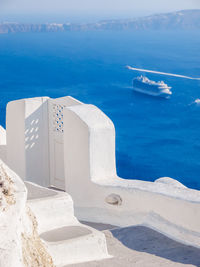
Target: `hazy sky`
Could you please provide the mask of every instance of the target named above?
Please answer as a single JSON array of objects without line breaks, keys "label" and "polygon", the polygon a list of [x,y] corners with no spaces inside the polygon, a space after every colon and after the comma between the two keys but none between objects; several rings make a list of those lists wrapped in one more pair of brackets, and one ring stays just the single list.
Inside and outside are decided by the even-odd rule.
[{"label": "hazy sky", "polygon": [[112,14],[112,17],[117,16],[131,17],[161,12],[165,12],[177,10],[188,9],[200,9],[200,0],[0,0],[0,15],[11,14],[32,14],[30,15],[43,14],[45,15],[50,14],[59,14],[74,15],[91,16],[106,17]]}]

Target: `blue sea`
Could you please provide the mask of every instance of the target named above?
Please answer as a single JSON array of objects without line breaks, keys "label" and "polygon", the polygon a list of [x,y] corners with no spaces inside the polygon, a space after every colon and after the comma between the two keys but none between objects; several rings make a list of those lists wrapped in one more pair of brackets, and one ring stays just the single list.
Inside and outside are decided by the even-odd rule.
[{"label": "blue sea", "polygon": [[200,81],[183,79],[152,74],[147,74],[148,78],[155,80],[163,80],[172,88],[173,96],[169,99],[163,99],[140,94],[132,91],[132,79],[142,74],[125,69],[125,65],[196,77],[200,77],[200,32],[163,32],[99,31],[92,31],[90,32],[39,33],[32,33],[0,35],[0,124],[5,126],[5,111],[7,102],[16,99],[40,96],[49,96],[53,98],[70,95],[86,103],[92,103],[104,111],[114,122],[116,129],[116,147],[117,169],[119,177],[152,181],[160,177],[166,176],[174,178],[190,188],[200,189],[200,105],[193,102],[200,97]]}]

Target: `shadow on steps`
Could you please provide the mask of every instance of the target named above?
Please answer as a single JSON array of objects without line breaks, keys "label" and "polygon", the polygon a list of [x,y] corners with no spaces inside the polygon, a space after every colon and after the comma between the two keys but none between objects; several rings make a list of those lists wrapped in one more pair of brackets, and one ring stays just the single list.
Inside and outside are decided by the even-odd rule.
[{"label": "shadow on steps", "polygon": [[134,227],[119,228],[111,230],[112,235],[122,243],[122,244],[130,249],[151,254],[160,257],[167,259],[174,262],[185,264],[189,264],[200,267],[200,249],[190,246],[185,245],[175,241],[149,228],[142,226],[132,226]]}]

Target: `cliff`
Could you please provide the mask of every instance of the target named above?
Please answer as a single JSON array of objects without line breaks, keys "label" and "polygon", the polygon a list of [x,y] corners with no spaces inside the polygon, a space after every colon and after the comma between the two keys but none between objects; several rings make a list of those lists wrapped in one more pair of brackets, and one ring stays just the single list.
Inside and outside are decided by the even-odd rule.
[{"label": "cliff", "polygon": [[8,22],[0,24],[0,33],[32,32],[52,32],[75,31],[98,30],[175,30],[196,30],[200,29],[200,10],[183,10],[183,11],[161,14],[154,15],[140,18],[120,20],[109,20],[101,21],[97,23],[79,24],[69,23],[59,24],[55,23],[43,24],[33,24],[11,23]]}]

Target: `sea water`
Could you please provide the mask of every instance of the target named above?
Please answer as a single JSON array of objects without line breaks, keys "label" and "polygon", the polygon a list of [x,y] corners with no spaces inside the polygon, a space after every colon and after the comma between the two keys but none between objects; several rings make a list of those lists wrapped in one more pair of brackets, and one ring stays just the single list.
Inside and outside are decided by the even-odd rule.
[{"label": "sea water", "polygon": [[142,74],[125,69],[126,64],[135,67],[196,77],[200,77],[200,34],[196,32],[162,32],[102,31],[84,32],[46,33],[21,33],[0,35],[0,124],[5,126],[5,117],[6,103],[12,100],[40,96],[49,96],[53,98],[70,95],[86,103],[92,103],[104,111],[114,122],[116,129],[116,148],[117,170],[119,177],[152,181],[160,177],[166,176],[174,178],[190,188],[200,189],[200,105],[196,99],[200,98],[200,81],[190,80],[173,77],[160,76],[155,74],[147,74],[147,77],[155,81],[164,80],[172,89],[173,94],[170,99],[157,98],[137,93],[132,90],[132,79]]}]

